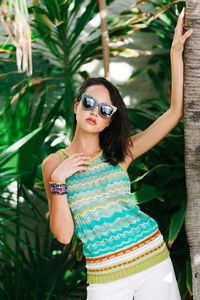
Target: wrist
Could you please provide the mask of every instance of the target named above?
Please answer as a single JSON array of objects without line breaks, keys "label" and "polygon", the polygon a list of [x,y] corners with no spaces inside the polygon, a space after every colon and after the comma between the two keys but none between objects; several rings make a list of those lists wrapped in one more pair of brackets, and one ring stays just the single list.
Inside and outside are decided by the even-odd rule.
[{"label": "wrist", "polygon": [[67,187],[66,183],[60,183],[50,182],[49,184],[50,186],[51,194],[63,195],[67,194]]},{"label": "wrist", "polygon": [[63,177],[56,174],[52,173],[50,180],[52,182],[63,183],[63,185],[66,181],[66,178],[63,178]]},{"label": "wrist", "polygon": [[173,46],[170,51],[170,55],[172,59],[173,57],[177,58],[181,58],[182,60],[182,56],[183,52],[182,51],[178,51],[174,49],[173,50]]}]

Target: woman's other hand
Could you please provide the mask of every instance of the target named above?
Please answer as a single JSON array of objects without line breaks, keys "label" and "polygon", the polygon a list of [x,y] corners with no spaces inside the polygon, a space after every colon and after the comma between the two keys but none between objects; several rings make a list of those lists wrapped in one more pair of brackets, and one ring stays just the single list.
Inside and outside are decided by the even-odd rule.
[{"label": "woman's other hand", "polygon": [[75,173],[79,171],[86,171],[91,163],[87,160],[91,157],[89,156],[87,156],[81,153],[76,153],[72,154],[61,163],[53,172],[51,176],[51,181],[59,182],[63,182],[64,183],[67,178],[71,176]]},{"label": "woman's other hand", "polygon": [[184,44],[187,38],[189,38],[192,33],[193,29],[191,29],[187,31],[183,34],[184,21],[185,13],[186,10],[184,6],[181,13],[179,16],[176,27],[175,26],[175,31],[173,40],[171,48],[171,52],[182,53],[184,46]]}]

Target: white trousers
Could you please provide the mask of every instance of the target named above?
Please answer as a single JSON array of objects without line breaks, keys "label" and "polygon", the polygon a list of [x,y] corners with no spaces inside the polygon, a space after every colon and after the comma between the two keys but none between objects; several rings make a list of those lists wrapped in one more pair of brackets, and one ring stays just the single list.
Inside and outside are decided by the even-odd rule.
[{"label": "white trousers", "polygon": [[107,283],[91,284],[87,285],[87,300],[152,300],[181,300],[172,262],[170,256],[167,259],[160,263],[156,265],[138,273],[130,276]]}]

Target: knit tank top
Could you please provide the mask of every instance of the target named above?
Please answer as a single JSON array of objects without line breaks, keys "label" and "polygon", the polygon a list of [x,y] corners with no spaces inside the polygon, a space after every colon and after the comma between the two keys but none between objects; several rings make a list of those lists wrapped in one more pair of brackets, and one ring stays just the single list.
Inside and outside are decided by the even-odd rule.
[{"label": "knit tank top", "polygon": [[[86,171],[77,172],[67,179],[67,184],[68,192],[67,197],[74,223],[74,227],[75,233],[83,243],[83,253],[86,259],[87,277],[87,283],[104,283],[109,282],[132,275],[148,268],[164,260],[170,255],[159,229],[157,222],[152,218],[140,210],[139,206],[134,203],[130,188],[130,180],[128,174],[121,163],[115,166],[105,162],[102,150],[98,155],[89,160],[91,163]],[[70,155],[64,149],[58,151],[62,161]]]}]

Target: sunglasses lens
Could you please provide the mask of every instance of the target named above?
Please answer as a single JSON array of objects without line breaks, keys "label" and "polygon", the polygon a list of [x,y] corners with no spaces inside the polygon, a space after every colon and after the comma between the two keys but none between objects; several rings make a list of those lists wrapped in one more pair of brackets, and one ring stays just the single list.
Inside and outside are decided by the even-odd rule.
[{"label": "sunglasses lens", "polygon": [[116,110],[116,109],[111,106],[112,105],[106,104],[105,103],[99,104],[97,103],[95,99],[90,96],[86,94],[83,94],[82,101],[82,105],[84,109],[88,110],[92,110],[98,105],[99,107],[99,113],[102,117],[106,118],[110,118]]},{"label": "sunglasses lens", "polygon": [[102,116],[106,118],[112,117],[111,116],[113,112],[113,108],[111,106],[105,105],[101,105],[100,110]]},{"label": "sunglasses lens", "polygon": [[88,110],[92,110],[95,106],[95,102],[92,98],[86,97],[84,97],[83,100],[83,107]]}]

